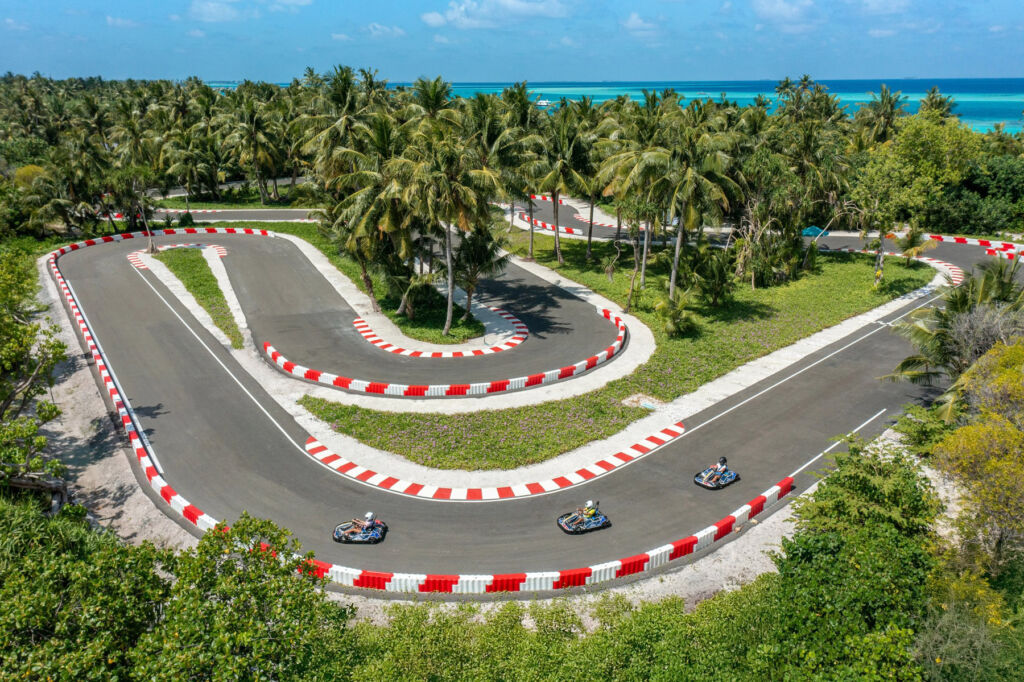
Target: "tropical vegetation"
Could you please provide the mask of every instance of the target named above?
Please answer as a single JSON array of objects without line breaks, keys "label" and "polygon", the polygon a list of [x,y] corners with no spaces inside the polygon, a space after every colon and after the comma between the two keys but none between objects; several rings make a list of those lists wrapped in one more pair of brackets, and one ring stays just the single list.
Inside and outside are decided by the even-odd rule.
[{"label": "tropical vegetation", "polygon": [[[55,80],[6,74],[0,81],[0,234],[119,230],[111,216],[123,215],[129,229],[147,228],[157,198],[175,185],[184,188],[183,206],[240,203],[231,191],[267,206],[283,202],[320,206],[319,223],[345,256],[359,264],[367,293],[411,317],[436,295],[428,281],[440,280],[446,293],[441,334],[447,336],[454,319],[455,251],[463,235],[489,240],[495,201],[534,209],[530,194],[547,193],[555,199],[570,195],[603,205],[617,215],[621,245],[634,253],[635,287],[648,288],[648,264],[655,256],[671,259],[664,310],[677,319],[697,297],[718,304],[738,280],[759,288],[796,278],[809,261],[799,232],[808,225],[861,230],[988,233],[1024,230],[1024,138],[1000,128],[978,134],[957,121],[954,102],[935,91],[928,94],[916,115],[906,115],[906,98],[885,88],[853,113],[809,77],[779,82],[775,95],[742,108],[725,99],[686,101],[675,91],[647,92],[641,102],[622,97],[596,105],[589,99],[560,102],[546,111],[536,105],[525,82],[500,93],[453,99],[450,84],[437,77],[393,88],[373,70],[336,67],[323,75],[310,69],[286,86],[246,81],[233,90],[215,89],[194,78],[182,82],[85,79]],[[699,245],[706,225],[731,224],[730,257]],[[476,248],[474,270],[493,274],[497,248]],[[564,263],[562,237],[555,232],[552,249],[558,264]],[[384,273],[385,292],[372,287],[371,273]],[[587,259],[594,258],[592,230],[587,236]],[[226,181],[243,181],[243,189],[222,189]],[[876,285],[885,269],[878,259]]]}]

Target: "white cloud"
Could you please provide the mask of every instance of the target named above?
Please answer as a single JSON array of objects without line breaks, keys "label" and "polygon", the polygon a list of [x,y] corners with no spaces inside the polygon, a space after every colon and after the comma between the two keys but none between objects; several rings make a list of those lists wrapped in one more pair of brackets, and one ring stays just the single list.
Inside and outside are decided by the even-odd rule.
[{"label": "white cloud", "polygon": [[242,16],[242,12],[237,8],[235,0],[228,0],[224,1],[214,0],[193,0],[190,6],[189,11],[190,16],[200,21],[213,23],[216,22],[224,22],[237,20]]},{"label": "white cloud", "polygon": [[459,29],[469,29],[492,28],[510,20],[567,17],[568,11],[562,0],[451,0],[444,12],[433,11],[422,14],[420,19],[429,26],[434,27],[450,24]]},{"label": "white cloud", "polygon": [[909,6],[909,0],[861,0],[861,4],[865,12],[876,14],[893,14],[902,12]]},{"label": "white cloud", "polygon": [[644,20],[637,12],[632,12],[627,19],[619,23],[623,28],[633,36],[637,38],[648,39],[654,37],[657,32],[657,26],[652,22]]},{"label": "white cloud", "polygon": [[29,30],[29,26],[27,24],[19,22],[11,18],[6,18],[4,21],[4,25],[6,29],[10,30],[21,31],[25,31]]},{"label": "white cloud", "polygon": [[997,33],[1002,32],[1006,30],[1006,27],[1002,25],[994,25],[989,27],[989,31],[995,33]]},{"label": "white cloud", "polygon": [[395,26],[387,26],[374,22],[367,25],[363,30],[369,33],[371,37],[375,39],[388,38],[395,38],[405,36],[405,31],[399,27]]},{"label": "white cloud", "polygon": [[441,14],[437,12],[429,12],[421,15],[421,20],[429,26],[434,27],[438,27],[444,25],[446,21],[445,17]]},{"label": "white cloud", "polygon": [[270,5],[270,11],[280,11],[297,12],[299,7],[309,6],[314,0],[273,0]]},{"label": "white cloud", "polygon": [[180,15],[176,14],[172,14],[168,16],[168,20],[175,22],[180,21],[181,19]]},{"label": "white cloud", "polygon": [[813,5],[813,0],[753,0],[752,5],[753,9],[760,17],[777,22],[792,22],[801,20],[806,10]]},{"label": "white cloud", "polygon": [[106,22],[108,26],[118,28],[134,28],[140,25],[134,21],[127,19],[118,17],[114,17],[107,15],[106,18]]},{"label": "white cloud", "polygon": [[576,47],[577,45],[575,41],[571,38],[567,36],[562,36],[560,39],[560,44],[566,47]]},{"label": "white cloud", "polygon": [[876,38],[885,38],[890,37],[896,34],[896,31],[892,29],[879,29],[870,29],[868,32],[869,36]]},{"label": "white cloud", "polygon": [[331,36],[332,39],[338,41],[348,41],[352,39],[346,34],[342,33],[332,33]]},{"label": "white cloud", "polygon": [[189,36],[197,39],[205,37],[205,32],[199,29],[193,29],[187,32]]},{"label": "white cloud", "polygon": [[433,42],[440,44],[449,44],[450,42],[449,38],[445,36],[436,33],[433,37]]}]

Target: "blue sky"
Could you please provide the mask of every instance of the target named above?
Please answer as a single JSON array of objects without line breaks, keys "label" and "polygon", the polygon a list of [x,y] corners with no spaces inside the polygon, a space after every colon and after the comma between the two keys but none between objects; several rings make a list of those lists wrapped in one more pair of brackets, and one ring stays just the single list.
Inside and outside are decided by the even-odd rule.
[{"label": "blue sky", "polygon": [[649,80],[770,79],[809,73],[816,78],[931,77],[1024,77],[1024,2],[1018,0],[644,0],[633,2],[594,0],[109,0],[103,3],[64,0],[0,1],[0,71],[35,72],[57,77],[99,75],[109,78],[177,78],[290,80],[308,65],[322,72],[337,63],[378,68],[380,76],[395,82],[439,74],[454,81]]}]

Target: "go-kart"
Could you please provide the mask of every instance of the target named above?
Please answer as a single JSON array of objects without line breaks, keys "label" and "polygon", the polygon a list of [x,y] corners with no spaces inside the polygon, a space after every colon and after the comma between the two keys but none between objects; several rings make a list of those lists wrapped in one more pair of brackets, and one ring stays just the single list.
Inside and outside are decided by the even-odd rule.
[{"label": "go-kart", "polygon": [[731,469],[726,469],[716,481],[712,480],[717,471],[716,467],[712,466],[695,475],[694,482],[698,485],[711,490],[717,490],[727,486],[739,479],[738,473]]},{"label": "go-kart", "polygon": [[376,544],[384,540],[388,530],[387,526],[383,521],[375,520],[374,521],[356,533],[345,534],[353,526],[351,521],[339,524],[334,530],[333,535],[334,541],[349,544]]},{"label": "go-kart", "polygon": [[582,534],[605,528],[611,526],[611,522],[609,518],[597,509],[595,514],[589,517],[577,511],[569,512],[558,517],[556,522],[559,528],[566,533],[571,534]]}]

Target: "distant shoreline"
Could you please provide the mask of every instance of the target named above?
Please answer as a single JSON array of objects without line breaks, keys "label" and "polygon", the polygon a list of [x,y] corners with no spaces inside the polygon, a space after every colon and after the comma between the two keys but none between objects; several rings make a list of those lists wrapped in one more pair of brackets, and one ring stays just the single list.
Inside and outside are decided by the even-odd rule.
[{"label": "distant shoreline", "polygon": [[[958,106],[954,111],[966,125],[980,132],[991,130],[1001,122],[1007,132],[1014,133],[1024,130],[1024,78],[916,78],[857,79],[826,79],[816,81],[838,97],[851,114],[863,103],[870,101],[870,92],[878,92],[883,83],[893,90],[900,90],[907,97],[906,108],[909,113],[916,112],[919,99],[934,85],[944,94],[953,96]],[[722,95],[742,106],[750,105],[759,94],[774,99],[777,80],[658,80],[654,81],[527,81],[534,98],[556,103],[563,97],[572,100],[589,95],[596,105],[624,94],[635,100],[641,100],[643,90],[660,90],[673,88],[687,99],[718,99]],[[452,83],[452,95],[470,97],[479,92],[498,94],[513,82],[466,81]],[[206,80],[209,86],[233,89],[242,81],[222,80]],[[390,82],[389,87],[410,86],[411,82]],[[277,83],[285,88],[288,83]]]}]

